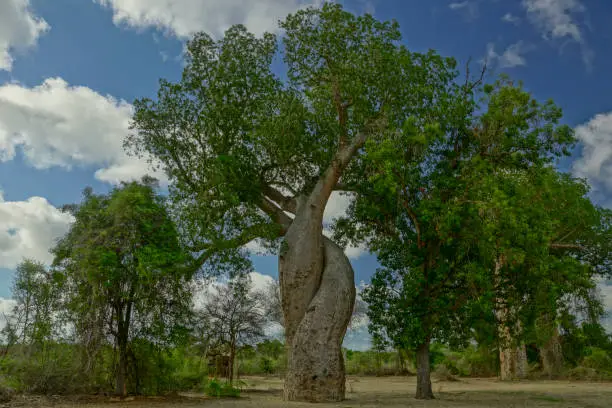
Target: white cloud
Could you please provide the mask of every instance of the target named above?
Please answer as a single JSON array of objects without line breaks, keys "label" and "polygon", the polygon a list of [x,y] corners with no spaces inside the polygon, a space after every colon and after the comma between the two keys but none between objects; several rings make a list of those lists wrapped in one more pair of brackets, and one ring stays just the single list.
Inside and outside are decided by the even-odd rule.
[{"label": "white cloud", "polygon": [[32,197],[25,201],[6,201],[0,193],[0,267],[12,269],[25,257],[31,258],[48,264],[52,259],[49,249],[54,245],[55,241],[66,233],[73,221],[73,217],[69,213],[64,213],[52,205],[45,199],[41,197]]},{"label": "white cloud", "polygon": [[586,42],[580,26],[575,19],[575,15],[586,11],[585,7],[580,0],[523,0],[522,4],[526,11],[528,17],[536,27],[540,29],[544,38],[548,40],[569,39],[574,41],[580,44],[582,50],[583,60],[587,67],[590,67],[593,55]]},{"label": "white cloud", "polygon": [[519,25],[521,21],[522,20],[518,17],[510,13],[506,13],[502,18],[502,21],[516,25]]},{"label": "white cloud", "polygon": [[167,31],[181,38],[188,37],[194,33],[200,31],[208,32],[215,36],[221,36],[223,32],[234,24],[240,23],[245,25],[256,34],[261,34],[266,31],[277,31],[277,20],[302,7],[320,2],[312,0],[227,0],[223,1],[213,0],[94,0],[95,2],[112,10],[114,23],[118,25],[122,24],[139,29],[153,27]]},{"label": "white cloud", "polygon": [[7,321],[5,317],[9,317],[16,303],[13,299],[8,299],[0,297],[0,330],[2,330],[5,326]]},{"label": "white cloud", "polygon": [[487,62],[492,63],[497,63],[500,68],[509,68],[527,65],[526,60],[523,54],[532,50],[533,50],[533,47],[525,44],[521,41],[518,42],[507,47],[505,51],[501,54],[496,53],[494,43],[489,43],[487,47]]},{"label": "white cloud", "polygon": [[463,9],[469,7],[470,2],[468,1],[463,1],[461,2],[454,2],[449,4],[449,8],[453,10]]},{"label": "white cloud", "polygon": [[573,169],[576,174],[581,177],[587,178],[592,185],[597,189],[602,189],[604,194],[612,195],[612,112],[596,115],[586,123],[576,127],[575,133],[582,146],[581,156],[574,162]]},{"label": "white cloud", "polygon": [[324,217],[323,221],[325,225],[331,224],[334,220],[345,215],[348,208],[354,197],[353,195],[345,193],[334,191],[331,195],[325,208]]},{"label": "white cloud", "polygon": [[14,50],[22,50],[36,45],[38,39],[43,33],[49,29],[48,24],[41,18],[34,15],[30,7],[30,0],[2,0],[0,3],[0,70],[11,70],[14,59],[12,55]]},{"label": "white cloud", "polygon": [[465,0],[467,1],[455,2],[449,4],[449,8],[452,10],[464,13],[466,20],[473,20],[477,18],[479,14],[479,6],[477,0]]},{"label": "white cloud", "polygon": [[[102,181],[116,183],[122,180],[138,179],[149,172],[149,167],[146,161],[128,157],[123,148],[123,141],[128,132],[129,123],[132,113],[132,106],[124,101],[102,95],[87,87],[81,86],[71,86],[61,78],[48,78],[40,85],[30,88],[17,83],[8,83],[0,86],[0,160],[5,161],[13,159],[18,148],[22,150],[28,162],[36,168],[41,169],[57,166],[69,169],[74,165],[83,165],[100,167],[95,176]],[[155,174],[158,178],[163,179],[159,174]]]}]

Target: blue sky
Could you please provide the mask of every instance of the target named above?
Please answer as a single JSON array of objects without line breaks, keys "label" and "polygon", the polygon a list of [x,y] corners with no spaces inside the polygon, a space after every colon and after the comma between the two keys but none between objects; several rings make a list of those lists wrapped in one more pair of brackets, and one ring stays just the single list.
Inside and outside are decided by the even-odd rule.
[{"label": "blue sky", "polygon": [[[11,269],[25,255],[49,262],[48,247],[67,230],[71,220],[55,208],[65,203],[77,202],[85,185],[105,192],[116,182],[145,174],[146,166],[125,156],[120,145],[129,120],[130,104],[135,98],[156,95],[158,78],[177,79],[182,71],[182,46],[192,32],[203,30],[218,36],[231,24],[243,23],[256,33],[275,29],[276,19],[316,0],[3,0],[0,5],[0,222],[0,298],[10,297]],[[523,83],[540,99],[553,98],[565,111],[564,121],[575,128],[581,141],[571,160],[565,161],[561,167],[589,180],[594,189],[593,198],[602,205],[612,206],[612,52],[612,3],[599,0],[477,0],[457,1],[435,0],[345,0],[344,5],[355,12],[371,12],[379,19],[398,19],[408,48],[418,52],[433,48],[444,55],[455,56],[462,65],[471,57],[474,63],[486,59],[493,73],[506,72]],[[350,252],[358,281],[368,280],[377,265],[373,257],[356,248]],[[256,269],[261,273],[277,275],[276,258],[255,257]],[[329,211],[330,217],[342,211],[342,200],[335,200]],[[612,289],[606,287],[608,304],[612,309]]]}]

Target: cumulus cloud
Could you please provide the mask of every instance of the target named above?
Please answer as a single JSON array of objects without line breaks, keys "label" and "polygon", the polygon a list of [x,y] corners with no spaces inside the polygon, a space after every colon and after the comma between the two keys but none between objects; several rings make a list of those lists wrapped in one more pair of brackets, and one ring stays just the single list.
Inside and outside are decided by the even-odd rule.
[{"label": "cumulus cloud", "polygon": [[245,25],[256,34],[261,34],[266,31],[275,31],[277,27],[277,20],[302,7],[320,3],[316,0],[227,0],[223,1],[211,0],[93,0],[97,3],[112,10],[114,23],[140,29],[152,27],[167,31],[180,38],[188,37],[194,33],[200,31],[208,32],[215,36],[219,36],[232,25],[240,23]]},{"label": "cumulus cloud", "polygon": [[10,71],[12,67],[14,59],[13,54],[14,50],[20,51],[36,45],[38,39],[43,33],[49,29],[49,25],[41,18],[34,15],[30,5],[30,0],[2,0],[0,3],[0,70],[5,70]]},{"label": "cumulus cloud", "polygon": [[597,194],[598,193],[605,197],[612,195],[612,112],[596,115],[586,123],[576,127],[575,133],[581,144],[582,149],[580,157],[574,162],[573,167],[574,173],[580,177],[587,178]]},{"label": "cumulus cloud", "polygon": [[68,231],[73,219],[70,214],[62,212],[48,202],[44,197],[32,197],[25,201],[6,201],[0,193],[0,267],[12,269],[25,257],[34,259],[41,262],[48,263],[53,259],[49,251],[57,240]]},{"label": "cumulus cloud", "polygon": [[543,37],[548,40],[559,40],[568,39],[580,44],[582,51],[584,63],[589,67],[594,56],[587,44],[580,26],[576,21],[576,14],[586,12],[586,9],[580,0],[523,0],[522,4],[525,9],[529,19],[541,32]]},{"label": "cumulus cloud", "polygon": [[[7,83],[0,86],[0,161],[13,160],[18,149],[22,151],[27,161],[36,168],[41,169],[57,166],[69,169],[74,165],[99,167],[96,176],[99,180],[114,183],[124,180],[140,179],[144,175],[151,172],[146,161],[127,156],[122,145],[127,132],[133,108],[130,104],[107,95],[102,95],[85,86],[72,86],[60,78],[48,78],[41,84],[31,88],[17,83]],[[154,175],[159,178],[164,179],[159,173]]]},{"label": "cumulus cloud", "polygon": [[502,54],[498,54],[495,50],[495,47],[493,43],[489,43],[487,47],[487,63],[497,64],[501,68],[509,68],[527,65],[524,54],[534,49],[532,46],[526,45],[524,42],[520,41],[507,47]]}]

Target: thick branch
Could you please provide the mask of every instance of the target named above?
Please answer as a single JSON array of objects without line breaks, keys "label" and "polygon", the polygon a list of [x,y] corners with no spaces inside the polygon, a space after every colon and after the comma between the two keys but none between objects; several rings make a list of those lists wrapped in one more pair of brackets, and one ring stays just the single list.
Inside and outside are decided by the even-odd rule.
[{"label": "thick branch", "polygon": [[576,244],[570,244],[556,243],[552,243],[550,246],[551,249],[567,249],[584,250],[585,248],[584,246]]},{"label": "thick branch", "polygon": [[[244,246],[253,240],[262,236],[260,235],[262,224],[257,224],[242,230],[240,234],[233,238],[224,240],[218,240],[201,245],[196,248],[190,248],[194,251],[202,252],[196,258],[185,267],[185,269],[188,274],[192,274],[199,270],[209,259],[217,253],[223,250],[237,248]],[[284,227],[279,236],[283,234],[285,230]],[[285,215],[289,221],[291,220]]]},{"label": "thick branch", "polygon": [[294,197],[288,197],[283,194],[279,191],[272,187],[268,185],[264,185],[263,190],[264,195],[278,204],[282,210],[295,214],[297,210],[297,205],[296,201]]},{"label": "thick branch", "polygon": [[334,188],[333,187],[333,191],[348,192],[357,192],[357,189],[345,184],[341,183],[342,182],[337,182]]},{"label": "thick branch", "polygon": [[384,116],[381,116],[366,125],[364,129],[356,135],[350,143],[344,147],[340,146],[338,151],[334,157],[331,163],[323,175],[319,180],[311,196],[311,203],[324,201],[328,199],[331,193],[336,186],[342,173],[356,153],[365,143],[372,132],[384,126],[386,122]]},{"label": "thick branch", "polygon": [[266,197],[263,197],[259,205],[260,209],[270,216],[281,228],[281,232],[280,235],[284,235],[292,222],[291,218],[285,214],[284,210],[276,205],[273,201]]}]

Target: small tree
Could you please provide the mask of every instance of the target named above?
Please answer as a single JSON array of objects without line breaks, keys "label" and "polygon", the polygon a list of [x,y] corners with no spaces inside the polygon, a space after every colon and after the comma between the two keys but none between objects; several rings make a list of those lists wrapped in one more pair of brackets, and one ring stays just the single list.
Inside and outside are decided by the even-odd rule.
[{"label": "small tree", "polygon": [[16,304],[11,313],[7,316],[8,324],[7,332],[13,331],[15,339],[25,346],[29,347],[42,344],[46,340],[51,338],[53,327],[53,312],[55,307],[57,293],[54,289],[52,277],[43,264],[26,258],[16,267],[14,282],[12,289],[12,296]]},{"label": "small tree", "polygon": [[203,308],[199,313],[201,322],[209,331],[208,335],[212,339],[212,343],[218,347],[226,347],[229,352],[229,379],[232,384],[235,375],[234,366],[237,348],[247,345],[254,345],[265,336],[264,330],[268,321],[264,312],[264,306],[259,295],[253,291],[250,277],[246,274],[242,274],[229,281],[227,285],[216,285],[210,297],[206,302]]},{"label": "small tree", "polygon": [[117,362],[115,381],[117,395],[125,396],[127,392],[127,381],[130,361],[129,356],[130,344],[136,338],[141,338],[159,345],[175,340],[189,313],[191,297],[187,278],[181,268],[187,259],[179,243],[177,229],[167,212],[162,197],[156,194],[153,180],[143,179],[142,183],[133,182],[122,185],[106,195],[95,195],[87,188],[82,204],[70,207],[76,220],[69,231],[53,250],[55,257],[53,264],[56,274],[61,277],[64,307],[69,320],[74,326],[78,342],[82,345],[85,353],[84,362],[89,366],[109,337],[114,340]]}]

